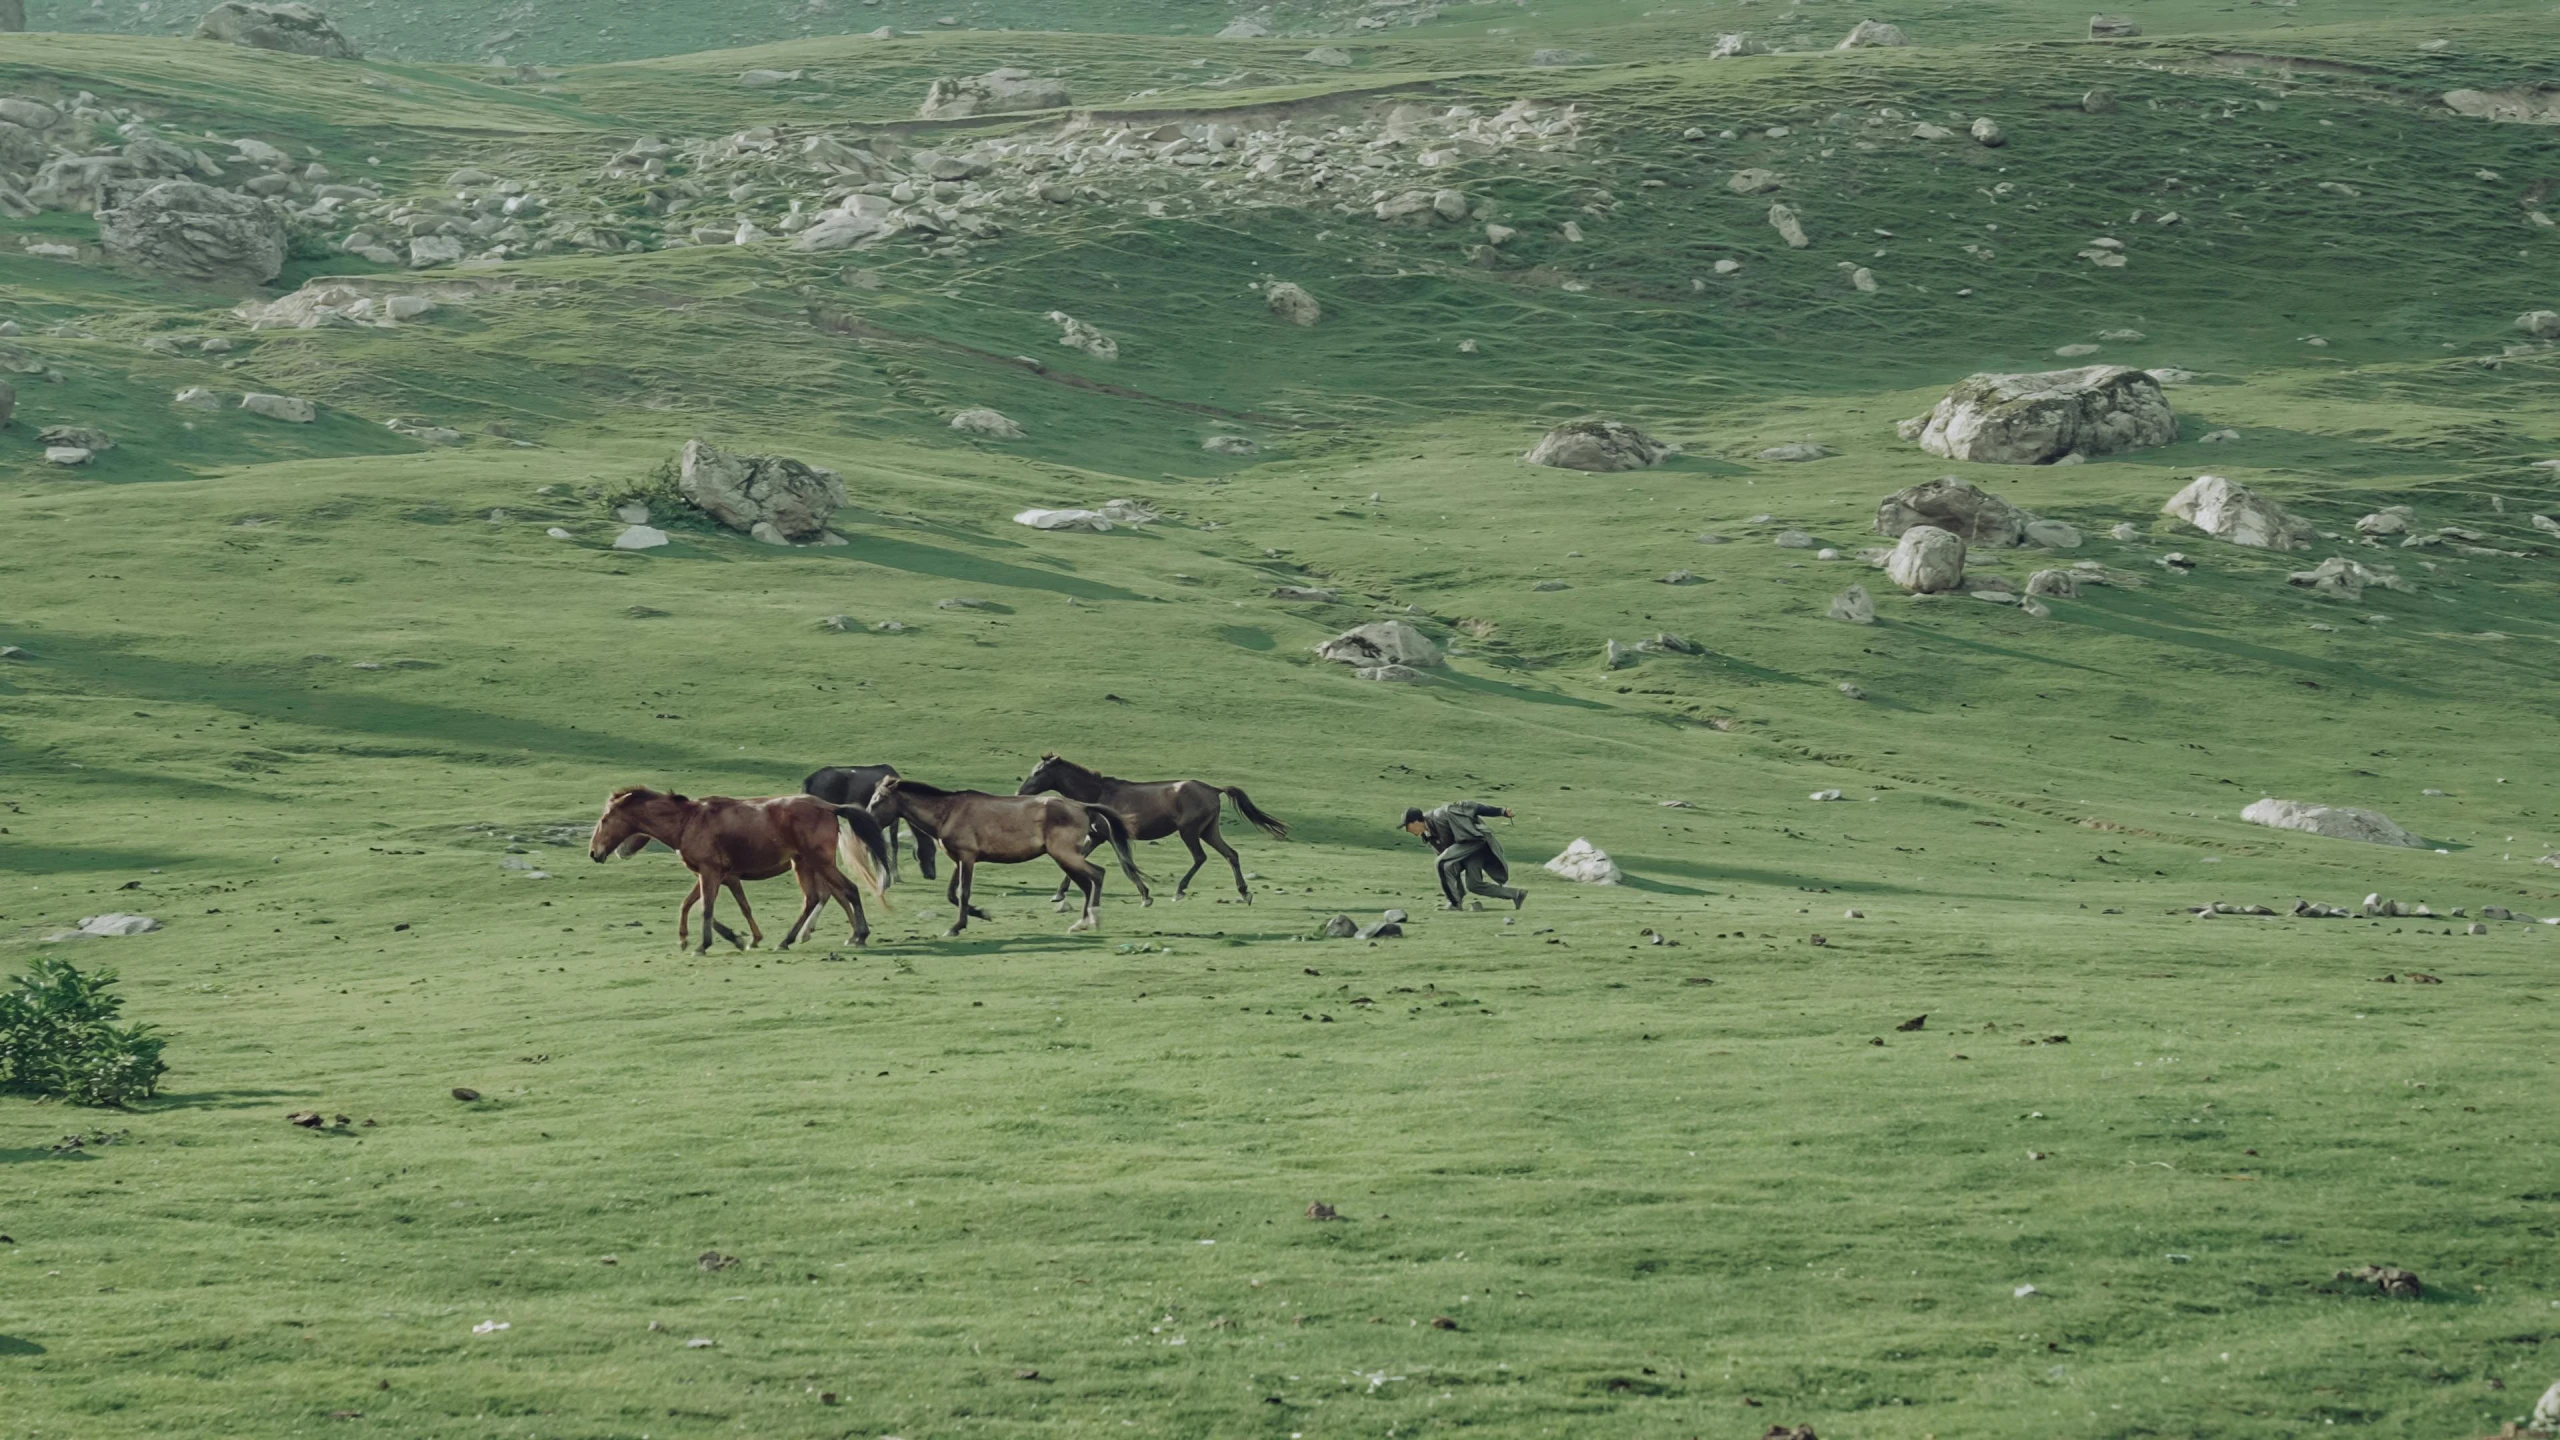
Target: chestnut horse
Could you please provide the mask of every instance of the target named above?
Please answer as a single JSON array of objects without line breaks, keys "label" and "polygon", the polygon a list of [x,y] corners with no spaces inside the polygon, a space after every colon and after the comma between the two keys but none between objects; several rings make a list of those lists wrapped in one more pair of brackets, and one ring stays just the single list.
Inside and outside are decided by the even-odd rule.
[{"label": "chestnut horse", "polygon": [[679,949],[686,947],[689,914],[696,899],[701,901],[705,928],[699,951],[708,952],[716,925],[712,912],[717,892],[726,885],[747,921],[755,944],[763,939],[740,882],[795,872],[805,905],[780,944],[785,950],[804,934],[817,911],[831,898],[845,910],[853,926],[853,944],[866,944],[870,932],[859,895],[847,871],[887,907],[883,874],[889,866],[890,853],[878,824],[861,808],[831,805],[806,795],[745,800],[726,797],[694,798],[628,786],[612,793],[591,837],[591,861],[635,853],[654,840],[675,850],[697,879],[679,912]]},{"label": "chestnut horse", "polygon": [[1020,863],[1047,854],[1085,894],[1084,911],[1069,933],[1096,928],[1104,873],[1085,852],[1106,840],[1113,846],[1122,869],[1147,904],[1153,904],[1147,880],[1134,864],[1127,821],[1109,808],[1053,797],[1001,796],[971,791],[953,792],[892,775],[881,780],[869,806],[872,818],[883,825],[900,818],[935,837],[955,865],[948,896],[959,912],[947,935],[959,936],[975,911],[969,900],[978,863]]},{"label": "chestnut horse", "polygon": [[[1023,796],[1051,790],[1076,800],[1108,807],[1127,819],[1137,841],[1152,841],[1179,834],[1195,860],[1177,885],[1176,900],[1184,898],[1189,882],[1206,863],[1203,841],[1228,859],[1239,893],[1249,905],[1252,899],[1237,852],[1220,836],[1221,797],[1233,800],[1243,817],[1277,839],[1286,839],[1288,826],[1259,809],[1239,786],[1221,787],[1195,780],[1136,782],[1109,777],[1066,760],[1051,751],[1018,789]],[[1066,887],[1062,883],[1055,900],[1063,908]]]}]

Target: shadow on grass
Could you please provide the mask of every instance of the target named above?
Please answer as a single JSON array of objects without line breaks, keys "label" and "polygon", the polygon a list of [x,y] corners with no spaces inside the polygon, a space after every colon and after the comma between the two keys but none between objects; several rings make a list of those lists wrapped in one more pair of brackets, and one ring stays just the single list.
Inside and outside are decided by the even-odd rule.
[{"label": "shadow on grass", "polygon": [[34,1341],[11,1335],[0,1334],[0,1357],[42,1355],[48,1353],[44,1346]]},{"label": "shadow on grass", "polygon": [[1627,870],[1622,865],[1620,883],[1623,887],[1648,893],[1693,896],[1706,895],[1706,891],[1693,887],[1650,879]]},{"label": "shadow on grass", "polygon": [[[1735,865],[1724,865],[1656,856],[1622,854],[1617,857],[1623,870],[1627,865],[1701,881],[1826,890],[1834,894],[1895,895],[1917,893],[1910,887],[1871,880]],[[1671,890],[1666,893],[1710,893],[1712,892]],[[1655,888],[1659,881],[1635,888]]]},{"label": "shadow on grass", "polygon": [[1449,670],[1439,676],[1440,683],[1448,688],[1534,703],[1589,710],[1609,711],[1615,707],[1552,690],[1538,689]]},{"label": "shadow on grass", "polygon": [[289,1097],[294,1093],[267,1089],[232,1089],[188,1092],[164,1092],[153,1101],[155,1108],[223,1109],[240,1110],[260,1108]]},{"label": "shadow on grass", "polygon": [[57,1152],[48,1148],[31,1146],[0,1149],[0,1165],[54,1161],[86,1163],[97,1158],[83,1151],[77,1150]]},{"label": "shadow on grass", "polygon": [[175,865],[193,857],[177,850],[150,852],[67,846],[39,846],[0,841],[0,872],[16,875],[46,875],[87,872],[128,872]]}]

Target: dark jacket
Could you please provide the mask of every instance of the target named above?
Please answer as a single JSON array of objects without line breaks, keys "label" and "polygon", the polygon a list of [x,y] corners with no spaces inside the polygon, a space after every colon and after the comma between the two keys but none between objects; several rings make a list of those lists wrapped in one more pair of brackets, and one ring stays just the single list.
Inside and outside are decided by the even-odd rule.
[{"label": "dark jacket", "polygon": [[1504,807],[1486,802],[1458,801],[1427,812],[1423,818],[1426,840],[1446,858],[1449,852],[1460,849],[1481,853],[1485,875],[1497,883],[1507,882],[1507,866],[1499,841],[1481,824],[1481,816],[1500,814]]}]

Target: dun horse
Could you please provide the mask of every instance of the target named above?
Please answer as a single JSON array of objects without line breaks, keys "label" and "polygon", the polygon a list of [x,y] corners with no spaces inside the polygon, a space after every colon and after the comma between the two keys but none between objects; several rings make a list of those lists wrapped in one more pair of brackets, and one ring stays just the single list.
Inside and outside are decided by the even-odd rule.
[{"label": "dun horse", "polygon": [[1104,872],[1087,857],[1088,850],[1108,840],[1122,869],[1147,904],[1153,903],[1147,880],[1134,864],[1128,823],[1112,809],[1061,798],[995,795],[971,791],[953,792],[894,776],[881,781],[871,801],[870,815],[883,825],[902,818],[936,838],[955,865],[948,896],[959,912],[947,935],[960,935],[974,911],[969,900],[978,863],[1021,863],[1047,854],[1084,893],[1084,911],[1069,933],[1096,927]]},{"label": "dun horse", "polygon": [[[1126,818],[1137,840],[1151,841],[1179,834],[1195,860],[1176,887],[1176,900],[1183,899],[1190,881],[1207,862],[1202,843],[1215,849],[1229,861],[1239,893],[1249,905],[1252,899],[1237,852],[1220,836],[1221,796],[1234,801],[1243,817],[1279,840],[1287,838],[1287,826],[1259,809],[1240,787],[1221,787],[1194,780],[1135,782],[1105,776],[1064,759],[1052,751],[1018,789],[1023,796],[1052,790],[1078,801],[1105,806]],[[1055,900],[1063,906],[1066,886],[1062,883]]]},{"label": "dun horse", "polygon": [[705,927],[699,950],[708,952],[716,926],[712,913],[717,892],[725,886],[736,900],[757,945],[763,941],[740,881],[768,879],[793,870],[802,890],[804,906],[780,944],[785,950],[805,933],[818,910],[831,898],[845,910],[853,926],[853,944],[866,944],[870,933],[860,897],[847,871],[886,906],[884,881],[891,854],[878,824],[861,808],[831,805],[806,795],[747,800],[711,796],[700,800],[631,786],[612,794],[590,840],[592,861],[634,854],[654,840],[675,850],[697,879],[679,911],[679,949],[686,947],[690,910],[699,898]]},{"label": "dun horse", "polygon": [[[891,765],[825,767],[811,773],[803,782],[803,792],[834,805],[856,807],[867,805],[882,779],[896,777],[900,773]],[[937,877],[932,838],[921,826],[915,828],[915,849],[919,869],[926,880]],[[894,884],[899,822],[893,821],[884,827],[891,854],[889,878]]]}]

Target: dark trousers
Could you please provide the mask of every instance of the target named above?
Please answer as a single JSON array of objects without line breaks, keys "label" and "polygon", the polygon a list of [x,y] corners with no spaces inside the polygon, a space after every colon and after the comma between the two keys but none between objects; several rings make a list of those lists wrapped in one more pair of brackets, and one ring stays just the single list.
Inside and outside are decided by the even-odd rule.
[{"label": "dark trousers", "polygon": [[1484,871],[1489,848],[1482,842],[1457,844],[1441,854],[1438,861],[1438,875],[1446,900],[1453,906],[1461,905],[1467,892],[1498,899],[1515,900],[1522,897],[1526,892],[1493,882]]}]

